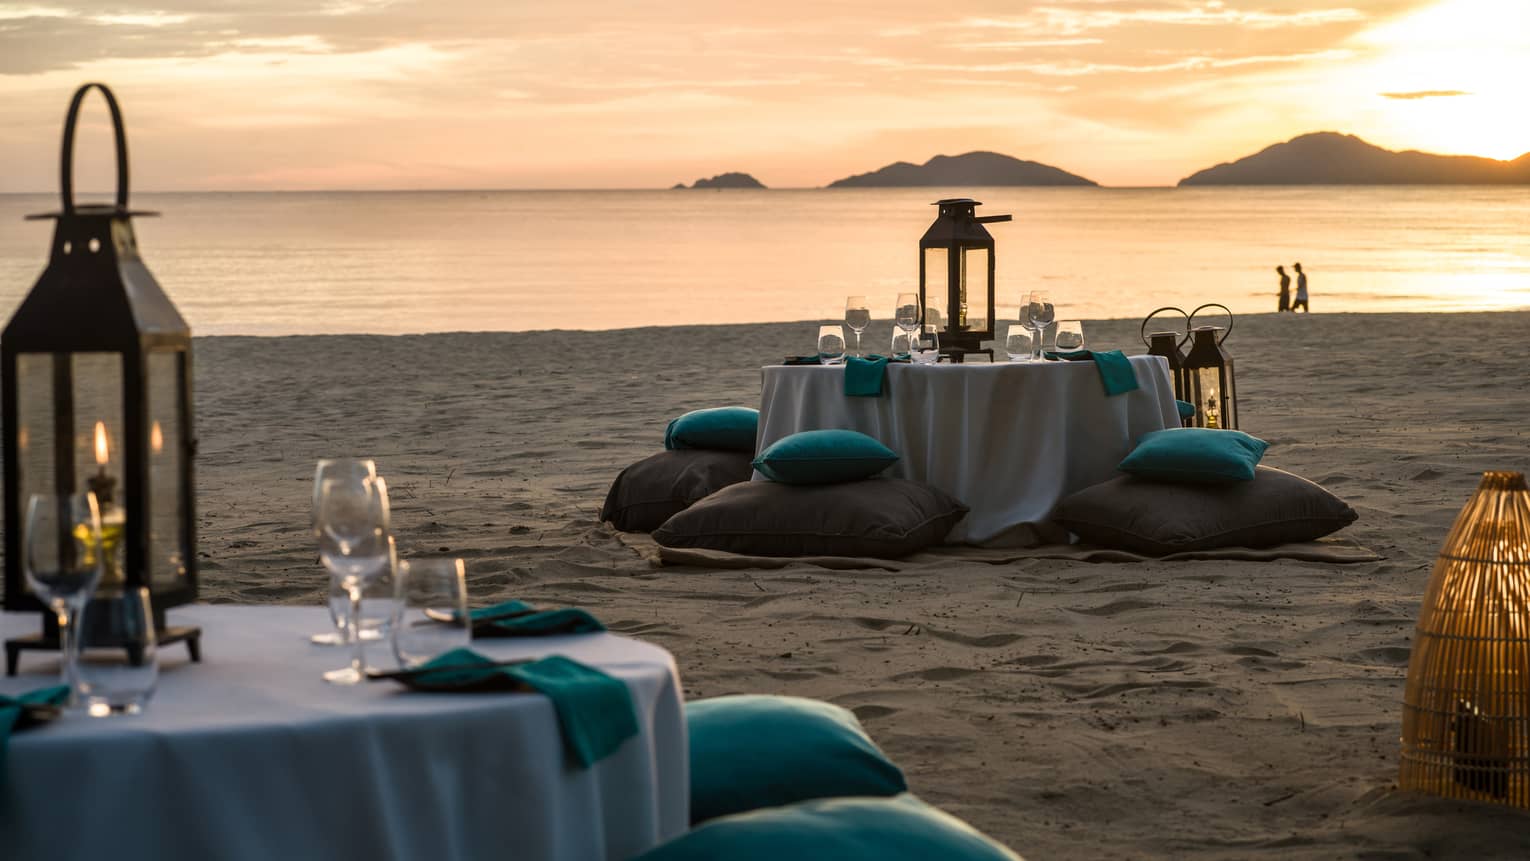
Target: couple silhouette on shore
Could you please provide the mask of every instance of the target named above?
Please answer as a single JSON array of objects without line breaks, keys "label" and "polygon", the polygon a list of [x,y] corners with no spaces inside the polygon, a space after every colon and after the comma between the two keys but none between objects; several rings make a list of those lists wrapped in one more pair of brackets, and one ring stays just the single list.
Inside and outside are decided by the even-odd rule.
[{"label": "couple silhouette on shore", "polygon": [[1290,311],[1294,313],[1299,305],[1305,313],[1310,313],[1308,294],[1308,279],[1298,261],[1293,268],[1297,275],[1297,287],[1294,301],[1292,301],[1290,292],[1291,278],[1285,271],[1283,266],[1277,266],[1276,271],[1280,277],[1280,284],[1278,302],[1278,312]]}]

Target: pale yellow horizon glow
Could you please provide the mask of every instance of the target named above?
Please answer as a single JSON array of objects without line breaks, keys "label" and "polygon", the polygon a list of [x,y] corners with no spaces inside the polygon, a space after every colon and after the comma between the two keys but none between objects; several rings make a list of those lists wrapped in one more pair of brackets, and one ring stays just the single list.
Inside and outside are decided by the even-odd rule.
[{"label": "pale yellow horizon glow", "polygon": [[[1171,185],[1190,173],[1310,131],[1344,131],[1385,147],[1511,159],[1530,150],[1530,119],[1515,88],[1530,76],[1530,1],[1510,0],[956,0],[949,4],[784,0],[767,9],[687,0],[655,4],[595,0],[579,5],[482,0],[272,0],[259,11],[233,11],[219,0],[50,0],[22,4],[0,1],[1,192],[54,191],[61,114],[74,87],[90,79],[111,84],[124,105],[138,190],[266,190],[468,188],[657,188],[737,169],[777,188],[814,187],[894,162],[986,149],[1053,165],[1111,186]],[[109,185],[109,145],[96,104],[79,148],[81,187]]]}]

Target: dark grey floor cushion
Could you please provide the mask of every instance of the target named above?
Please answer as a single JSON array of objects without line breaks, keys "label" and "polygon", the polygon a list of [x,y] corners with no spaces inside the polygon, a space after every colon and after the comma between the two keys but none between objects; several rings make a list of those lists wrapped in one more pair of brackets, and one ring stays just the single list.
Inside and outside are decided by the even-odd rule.
[{"label": "dark grey floor cushion", "polygon": [[1053,515],[1055,520],[1087,543],[1149,555],[1157,555],[1235,546],[1258,547],[1314,540],[1341,529],[1358,519],[1352,507],[1315,483],[1279,469],[1258,466],[1253,480],[1218,484],[1187,484],[1163,482],[1126,476],[1100,483],[1064,498]]},{"label": "dark grey floor cushion", "polygon": [[668,519],[652,536],[660,545],[677,548],[702,548],[758,556],[837,556],[897,558],[941,542],[968,510],[961,502],[936,487],[904,479],[878,478],[830,485],[789,485],[771,481],[751,481],[729,486]]},{"label": "dark grey floor cushion", "polygon": [[651,532],[676,513],[722,488],[749,479],[752,471],[750,452],[692,449],[682,449],[659,452],[624,469],[613,482],[601,512],[601,520],[610,521],[619,530],[629,532]]}]

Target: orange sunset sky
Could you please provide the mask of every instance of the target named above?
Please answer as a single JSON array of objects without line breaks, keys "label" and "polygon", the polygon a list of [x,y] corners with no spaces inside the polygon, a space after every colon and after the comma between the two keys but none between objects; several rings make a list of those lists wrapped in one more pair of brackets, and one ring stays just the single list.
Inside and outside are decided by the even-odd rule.
[{"label": "orange sunset sky", "polygon": [[[57,142],[67,98],[78,83],[100,79],[115,88],[127,116],[136,190],[470,188],[654,188],[730,170],[748,171],[772,187],[811,187],[893,162],[986,148],[1059,166],[1111,186],[1169,185],[1191,172],[1311,130],[1348,131],[1385,147],[1512,158],[1529,150],[1530,0],[1040,0],[1036,2],[833,0],[646,2],[639,0],[111,0],[0,2],[0,192],[56,189]],[[109,169],[99,102],[91,103],[92,127],[81,140],[82,186],[104,186]]]}]

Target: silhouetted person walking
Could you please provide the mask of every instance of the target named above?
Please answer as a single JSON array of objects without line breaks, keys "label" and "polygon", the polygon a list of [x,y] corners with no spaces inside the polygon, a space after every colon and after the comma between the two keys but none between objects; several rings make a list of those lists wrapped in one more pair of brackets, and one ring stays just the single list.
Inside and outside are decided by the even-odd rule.
[{"label": "silhouetted person walking", "polygon": [[1291,281],[1290,277],[1284,270],[1283,266],[1277,266],[1276,271],[1279,275],[1280,279],[1279,283],[1278,312],[1285,312],[1290,310],[1290,287]]},{"label": "silhouetted person walking", "polygon": [[1294,269],[1297,274],[1297,285],[1295,299],[1291,306],[1291,311],[1295,312],[1299,305],[1306,313],[1310,313],[1308,294],[1308,280],[1299,262],[1294,264]]}]

